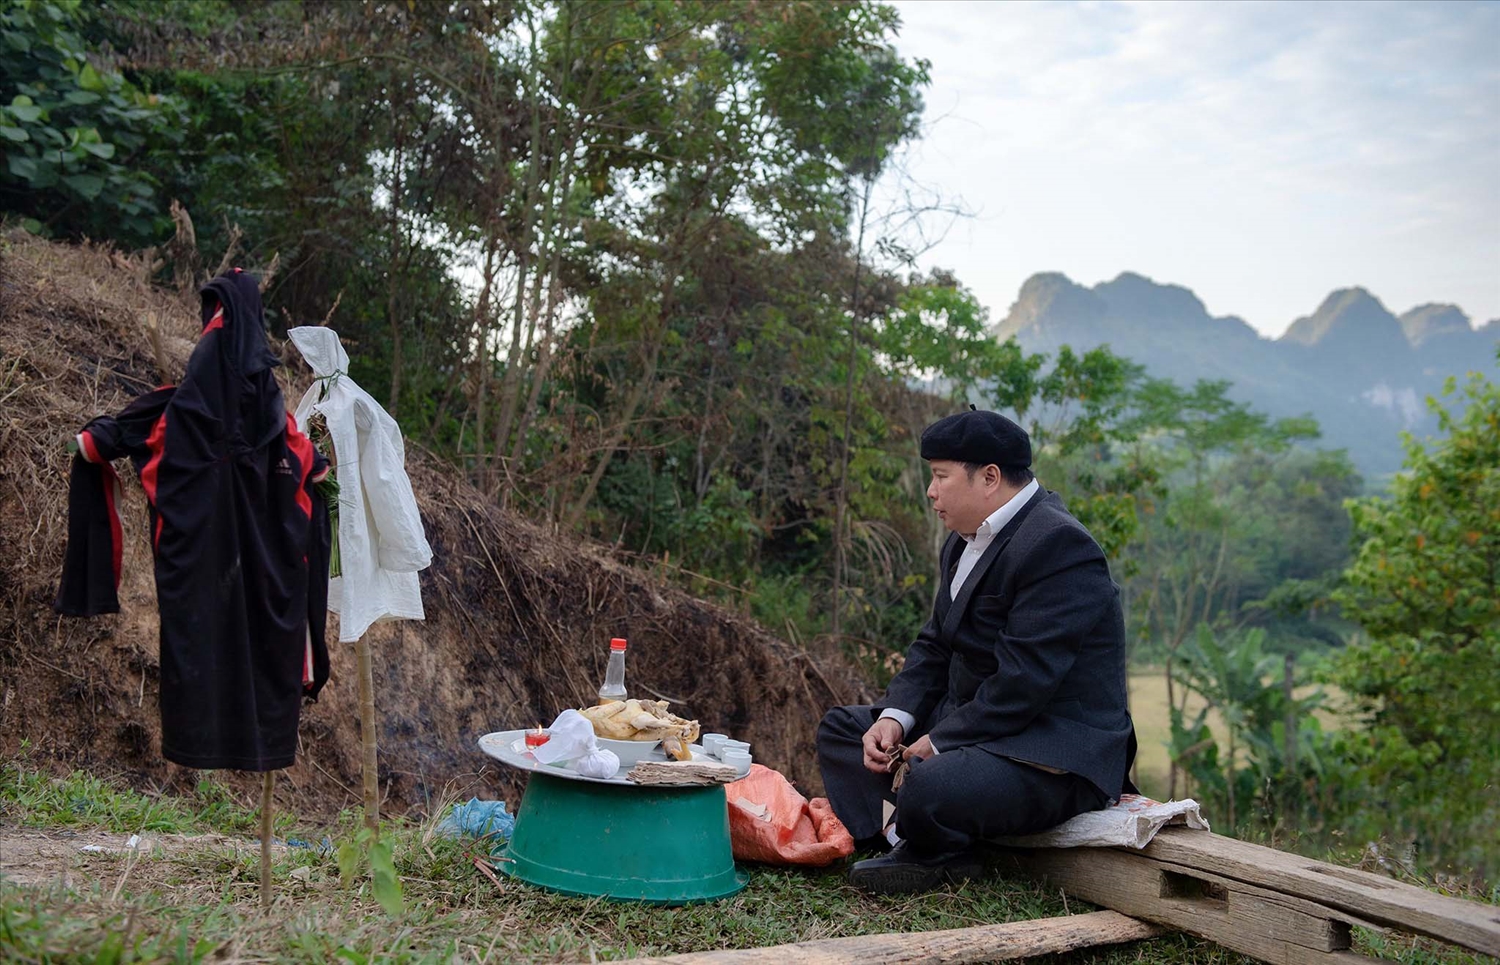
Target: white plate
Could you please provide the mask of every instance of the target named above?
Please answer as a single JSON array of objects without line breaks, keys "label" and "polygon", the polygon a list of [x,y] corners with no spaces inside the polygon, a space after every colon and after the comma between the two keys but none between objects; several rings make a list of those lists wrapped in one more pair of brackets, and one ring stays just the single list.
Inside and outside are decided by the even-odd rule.
[{"label": "white plate", "polygon": [[[526,771],[539,771],[553,776],[588,782],[613,784],[630,787],[642,787],[628,780],[625,775],[632,765],[622,764],[614,777],[604,779],[588,777],[579,774],[572,768],[572,762],[550,765],[542,765],[529,754],[524,744],[525,728],[486,734],[479,738],[478,745],[481,751],[507,765]],[[694,760],[717,763],[704,752],[700,745],[694,744],[692,748]],[[666,760],[665,754],[657,746],[643,760]],[[657,785],[654,787],[672,787],[676,785]]]}]

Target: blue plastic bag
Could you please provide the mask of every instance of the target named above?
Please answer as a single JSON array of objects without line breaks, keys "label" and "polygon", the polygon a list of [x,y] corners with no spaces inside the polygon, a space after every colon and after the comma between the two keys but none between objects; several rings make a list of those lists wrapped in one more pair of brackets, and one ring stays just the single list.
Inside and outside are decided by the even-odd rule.
[{"label": "blue plastic bag", "polygon": [[499,839],[507,839],[512,835],[516,818],[508,812],[504,801],[488,801],[472,798],[468,803],[454,805],[450,812],[438,825],[436,829],[439,833],[454,837],[465,834],[477,837],[489,836],[498,843]]}]

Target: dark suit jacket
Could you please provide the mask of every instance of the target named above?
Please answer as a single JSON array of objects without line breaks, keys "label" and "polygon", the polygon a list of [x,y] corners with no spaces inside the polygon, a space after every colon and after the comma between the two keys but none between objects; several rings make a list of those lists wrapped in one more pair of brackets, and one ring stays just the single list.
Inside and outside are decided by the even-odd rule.
[{"label": "dark suit jacket", "polygon": [[907,653],[904,669],[893,679],[880,706],[903,710],[923,722],[937,751],[975,745],[998,755],[1068,771],[1085,777],[1112,800],[1129,788],[1127,773],[1135,753],[1135,736],[1127,708],[1124,623],[1118,588],[1112,581],[1103,551],[1056,494],[1040,489],[991,542],[954,600],[950,580],[966,542],[951,534],[940,555],[940,580],[932,616]]}]

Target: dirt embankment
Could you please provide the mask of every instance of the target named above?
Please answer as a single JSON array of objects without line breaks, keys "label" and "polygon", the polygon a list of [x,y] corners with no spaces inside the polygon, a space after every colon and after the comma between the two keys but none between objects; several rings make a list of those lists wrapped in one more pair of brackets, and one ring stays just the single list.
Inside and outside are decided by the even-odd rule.
[{"label": "dirt embankment", "polygon": [[[610,557],[607,548],[545,530],[498,508],[441,462],[413,449],[407,462],[434,554],[434,565],[421,575],[427,622],[380,625],[372,630],[383,791],[396,812],[453,795],[505,796],[516,802],[517,782],[476,750],[476,738],[489,731],[544,722],[564,708],[588,703],[599,682],[610,636],[631,638],[630,681],[636,689],[672,699],[677,710],[754,744],[757,758],[782,770],[806,789],[818,787],[812,734],[824,708],[868,696],[847,669],[822,664],[731,611],[696,600]],[[96,248],[55,245],[12,232],[0,240],[0,759],[12,757],[27,742],[31,761],[121,775],[140,788],[191,788],[195,774],[164,761],[159,752],[157,612],[143,493],[123,462],[125,547],[120,614],[87,620],[59,619],[51,609],[66,538],[67,438],[90,417],[111,412],[184,367],[198,329],[194,309],[175,294],[148,286],[128,260]],[[359,741],[353,647],[333,644],[331,683],[318,703],[304,708],[299,759],[278,783],[278,801],[311,814],[326,814],[359,801]],[[255,778],[227,773],[227,781],[252,801]],[[293,349],[284,348],[291,380],[307,379]],[[149,333],[153,318],[161,330],[161,364]]]}]

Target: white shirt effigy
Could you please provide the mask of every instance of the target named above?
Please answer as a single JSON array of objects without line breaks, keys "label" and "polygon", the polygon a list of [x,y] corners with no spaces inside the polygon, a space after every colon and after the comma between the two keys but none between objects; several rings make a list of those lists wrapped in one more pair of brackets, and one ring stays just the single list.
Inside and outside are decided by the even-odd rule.
[{"label": "white shirt effigy", "polygon": [[356,642],[374,622],[397,619],[425,619],[417,573],[430,565],[432,555],[404,464],[404,443],[394,418],[348,375],[349,360],[335,330],[312,326],[289,329],[288,335],[320,379],[303,397],[293,415],[304,434],[314,413],[324,416],[333,443],[339,492],[338,533],[341,575],[330,580],[328,608],[340,615],[340,642]]}]

